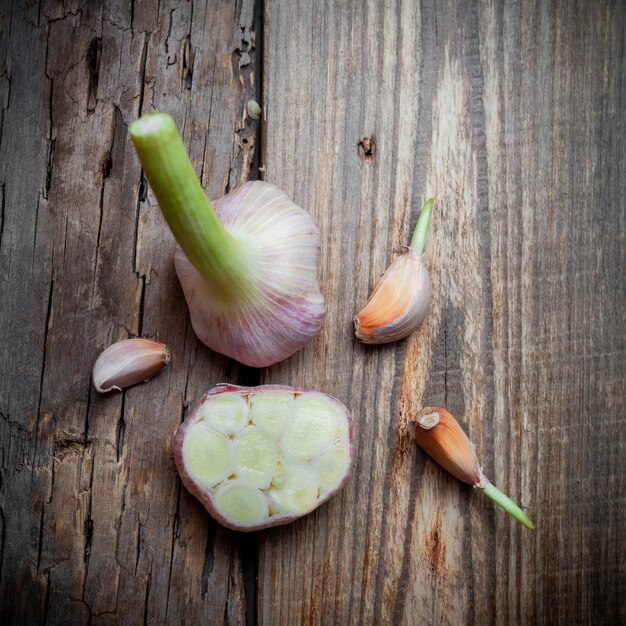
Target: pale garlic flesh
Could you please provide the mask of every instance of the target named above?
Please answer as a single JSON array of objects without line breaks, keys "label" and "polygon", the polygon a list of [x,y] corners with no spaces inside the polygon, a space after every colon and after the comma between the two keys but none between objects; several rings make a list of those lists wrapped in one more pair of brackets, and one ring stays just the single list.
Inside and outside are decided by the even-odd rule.
[{"label": "pale garlic flesh", "polygon": [[174,437],[174,454],[177,467],[186,488],[201,501],[214,518],[228,528],[247,531],[284,524],[310,512],[331,497],[346,481],[351,463],[351,421],[345,406],[327,394],[277,385],[246,387],[219,385],[205,395],[199,405],[178,429]]}]

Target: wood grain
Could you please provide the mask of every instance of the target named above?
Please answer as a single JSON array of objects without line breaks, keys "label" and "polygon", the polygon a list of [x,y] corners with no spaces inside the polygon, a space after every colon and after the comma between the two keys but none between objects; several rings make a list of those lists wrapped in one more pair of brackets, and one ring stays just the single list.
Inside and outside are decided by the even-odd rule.
[{"label": "wood grain", "polygon": [[[340,3],[270,2],[266,5],[264,64],[266,118],[264,163],[268,178],[284,186],[319,219],[324,235],[322,279],[329,305],[328,322],[314,344],[263,377],[265,381],[305,384],[339,396],[354,412],[357,455],[351,482],[340,497],[307,519],[260,537],[260,615],[262,623],[359,624],[617,623],[625,621],[624,520],[624,407],[624,236],[624,122],[624,6],[599,3],[420,3],[401,1]],[[432,195],[438,199],[428,257],[435,293],[431,314],[418,333],[402,343],[375,349],[359,345],[351,334],[351,320],[391,258],[393,245],[407,242],[423,201]],[[445,405],[467,426],[488,476],[521,503],[537,521],[538,532],[531,534],[445,473],[408,444],[404,424],[423,405]],[[375,158],[365,161],[357,144],[365,137],[375,139]]]},{"label": "wood grain", "polygon": [[[0,3],[0,622],[9,624],[616,624],[626,622],[626,412],[626,284],[626,123],[625,10],[622,2],[373,0],[332,2],[228,0],[64,2],[18,0]],[[284,363],[258,373],[211,352],[194,337],[171,261],[173,243],[128,139],[127,123],[154,107],[174,114],[203,185],[213,197],[258,174],[282,186],[315,216],[324,234],[320,276],[329,309],[325,326],[316,340]],[[204,391],[222,381],[283,383],[320,389],[343,400],[354,414],[355,457],[351,482],[333,501],[295,524],[246,536],[222,529],[180,485],[169,450],[169,435]],[[427,257],[435,293],[430,316],[409,339],[383,347],[365,347],[354,340],[352,320],[399,244],[407,243],[424,199],[437,198]],[[474,491],[448,476],[408,441],[405,423],[424,405],[444,405],[467,427],[487,475],[531,514],[538,531],[530,534]],[[170,346],[174,361],[156,379],[118,395],[98,396],[90,385],[90,370],[98,352],[115,340],[133,336],[157,338]],[[265,109],[261,128],[245,116],[245,102],[256,94]]]},{"label": "wood grain", "polygon": [[[217,381],[240,379],[237,366],[203,348],[194,337],[172,264],[173,240],[146,185],[127,133],[128,123],[154,106],[171,112],[181,128],[196,169],[209,193],[216,197],[250,175],[256,129],[244,116],[245,102],[255,94],[254,4],[197,1],[190,3],[113,2],[105,4],[3,3],[2,74],[3,107],[0,178],[2,186],[2,375],[1,379],[2,445],[2,557],[0,575],[2,613],[10,623],[83,624],[241,623],[246,617],[240,542],[209,518],[198,503],[182,490],[169,452],[169,437],[193,401]],[[174,356],[172,365],[155,380],[121,394],[100,397],[91,389],[90,371],[97,354],[114,340],[139,335],[164,340]]]}]

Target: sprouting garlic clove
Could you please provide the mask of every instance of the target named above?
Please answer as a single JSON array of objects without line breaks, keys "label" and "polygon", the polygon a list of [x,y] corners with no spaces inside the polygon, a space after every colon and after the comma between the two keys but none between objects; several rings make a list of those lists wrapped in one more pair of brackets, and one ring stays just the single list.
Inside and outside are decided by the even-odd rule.
[{"label": "sprouting garlic clove", "polygon": [[385,272],[376,285],[365,307],[354,319],[356,336],[361,342],[369,344],[380,344],[395,341],[406,337],[420,325],[427,315],[432,299],[432,291],[429,275],[423,261],[423,256],[418,257],[412,249],[406,246],[402,246],[397,249],[400,255]]},{"label": "sprouting garlic clove", "polygon": [[432,292],[429,274],[424,262],[423,253],[428,237],[434,202],[432,198],[426,202],[421,211],[410,245],[396,248],[400,255],[382,275],[364,308],[354,319],[356,337],[365,344],[382,344],[402,339],[417,329],[427,315],[432,299]]},{"label": "sprouting garlic clove", "polygon": [[114,390],[120,390],[138,383],[147,381],[170,362],[170,352],[164,344],[144,339],[137,338],[120,341],[110,346],[101,353],[94,365],[92,379],[96,390],[102,394]]},{"label": "sprouting garlic clove", "polygon": [[449,472],[463,482],[477,486],[484,486],[486,479],[480,469],[478,460],[473,446],[458,422],[449,412],[442,408],[426,407],[419,412],[411,424],[412,433],[416,441],[429,455]]},{"label": "sprouting garlic clove", "polygon": [[421,410],[409,425],[409,431],[418,444],[438,463],[458,479],[475,487],[528,529],[534,530],[534,524],[525,512],[514,502],[492,484],[483,473],[480,467],[474,447],[455,418],[446,409],[429,407]]}]

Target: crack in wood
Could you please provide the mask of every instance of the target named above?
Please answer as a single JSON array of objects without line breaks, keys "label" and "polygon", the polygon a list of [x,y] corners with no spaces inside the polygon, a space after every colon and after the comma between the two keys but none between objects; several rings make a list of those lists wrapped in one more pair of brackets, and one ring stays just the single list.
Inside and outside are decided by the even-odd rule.
[{"label": "crack in wood", "polygon": [[[2,581],[2,576],[4,560],[5,553],[6,531],[6,519],[3,508],[0,505],[0,522],[1,526],[0,537],[0,581]],[[42,519],[43,517],[43,506],[42,508]]]},{"label": "crack in wood", "polygon": [[[208,591],[208,585],[209,577],[213,570],[215,561],[214,548],[216,537],[216,523],[212,520],[207,520],[207,537],[205,547],[204,559],[201,576],[201,596],[203,600],[205,599]],[[229,595],[227,591],[227,597]]]},{"label": "crack in wood", "polygon": [[116,462],[119,463],[122,455],[126,425],[124,416],[125,412],[125,407],[126,393],[123,389],[121,393],[122,394],[120,411],[120,415],[116,427]]},{"label": "crack in wood", "polygon": [[37,406],[37,414],[35,426],[35,440],[33,454],[33,458],[36,458],[38,448],[39,428],[41,413],[41,409],[43,394],[44,380],[47,356],[47,348],[48,334],[50,329],[50,325],[52,309],[52,303],[54,283],[54,279],[51,278],[48,293],[45,322],[44,320],[44,333],[42,349],[41,370],[39,385],[39,390]]},{"label": "crack in wood", "polygon": [[10,74],[5,66],[4,70],[0,74],[0,78],[5,78],[7,83],[6,94],[5,98],[0,107],[0,147],[2,144],[4,128],[4,114],[10,107],[12,83]]},{"label": "crack in wood", "polygon": [[147,581],[145,597],[144,606],[143,622],[144,626],[148,626],[148,604],[151,585],[151,581],[152,575],[150,571]]},{"label": "crack in wood", "polygon": [[2,244],[4,231],[5,217],[5,212],[6,204],[5,206],[6,194],[6,184],[5,182],[0,185],[0,191],[1,195],[0,202],[0,251],[2,248]]},{"label": "crack in wood", "polygon": [[246,626],[254,626],[258,622],[257,609],[257,599],[258,587],[257,583],[259,563],[259,551],[258,538],[256,533],[246,533],[241,540],[239,550],[241,561],[242,575],[244,590]]},{"label": "crack in wood", "polygon": [[[51,138],[49,141],[48,154],[47,166],[45,182],[43,194],[44,199],[48,200],[49,196],[50,189],[52,184],[53,166],[54,153],[55,145],[56,140]],[[50,92],[52,93],[53,87],[52,82],[54,81],[51,80]],[[52,124],[52,114],[50,111],[50,123]],[[52,134],[52,126],[51,127],[50,134]]]},{"label": "crack in wood", "polygon": [[[91,548],[93,537],[94,522],[92,518],[93,488],[93,484],[95,468],[95,459],[91,458],[91,464],[89,486],[88,490],[89,494],[88,514],[85,524],[85,539],[84,558],[85,562],[88,562],[91,552]],[[84,579],[86,585],[88,569],[86,566]],[[85,595],[84,592],[85,590],[83,586],[83,600]]]},{"label": "crack in wood", "polygon": [[97,103],[97,97],[99,78],[102,49],[102,37],[95,37],[90,42],[86,57],[89,80],[87,104],[87,114],[94,113]]},{"label": "crack in wood", "polygon": [[50,606],[51,584],[51,570],[48,570],[46,574],[46,588],[44,600],[44,605],[41,623],[45,625],[48,620],[48,615]]},{"label": "crack in wood", "polygon": [[138,315],[138,319],[137,336],[141,338],[143,331],[143,327],[145,308],[146,281],[146,276],[142,274],[141,279],[141,286],[139,306]]},{"label": "crack in wood", "polygon": [[142,525],[138,520],[137,529],[136,555],[135,558],[134,577],[136,577],[140,558],[141,554],[141,531]]},{"label": "crack in wood", "polygon": [[165,613],[166,619],[168,615],[169,609],[170,593],[174,560],[174,554],[175,542],[179,535],[180,523],[181,482],[180,478],[177,476],[177,487],[176,510],[174,515],[172,527],[172,536],[170,550],[168,578]]},{"label": "crack in wood", "polygon": [[169,40],[172,34],[173,20],[173,16],[177,8],[174,8],[169,10],[169,19],[167,35],[164,42],[164,48],[166,56],[166,62],[168,66],[173,65],[177,62],[177,58],[175,53],[173,59],[169,55]]},{"label": "crack in wood", "polygon": [[[138,243],[139,235],[139,222],[142,203],[147,199],[147,185],[142,168],[140,174],[140,178],[138,188],[133,245],[133,255],[132,268],[134,273],[137,274]],[[149,33],[144,35],[144,43],[140,65],[140,91],[138,100],[137,117],[141,117],[144,99],[148,44],[150,37]]]},{"label": "crack in wood", "polygon": [[191,44],[191,28],[193,23],[194,5],[193,0],[191,0],[189,24],[189,30],[186,36],[181,40],[181,91],[184,89],[191,91],[193,79],[193,70],[195,55],[195,51]]}]

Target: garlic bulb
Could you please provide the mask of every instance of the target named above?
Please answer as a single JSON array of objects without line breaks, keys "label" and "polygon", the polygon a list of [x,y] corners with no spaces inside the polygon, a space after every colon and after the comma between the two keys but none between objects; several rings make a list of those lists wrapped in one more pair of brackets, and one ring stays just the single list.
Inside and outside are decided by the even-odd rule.
[{"label": "garlic bulb", "polygon": [[120,390],[138,383],[147,381],[170,362],[170,353],[164,344],[140,338],[135,338],[121,341],[114,343],[101,353],[94,365],[92,379],[96,390],[102,394],[114,390]]},{"label": "garlic bulb", "polygon": [[406,337],[418,327],[427,315],[432,299],[432,292],[429,274],[424,262],[423,253],[428,233],[434,200],[430,199],[423,208],[410,247],[400,246],[395,249],[400,255],[385,272],[379,280],[364,308],[354,319],[356,337],[365,344],[380,344],[395,341]]},{"label": "garlic bulb", "polygon": [[411,433],[416,442],[437,462],[455,477],[464,482],[470,484],[479,489],[488,497],[530,530],[534,530],[534,525],[528,516],[510,499],[493,485],[481,471],[474,447],[457,421],[449,412],[442,408],[434,408],[430,407],[421,410],[409,425]]},{"label": "garlic bulb", "polygon": [[130,132],[145,172],[167,221],[179,245],[175,255],[175,267],[187,301],[194,330],[201,341],[216,351],[254,367],[269,366],[286,358],[305,345],[319,332],[325,316],[325,303],[319,288],[317,273],[321,234],[311,215],[293,203],[285,191],[272,184],[260,181],[248,182],[211,204],[201,188],[173,119],[163,113],[149,113],[130,125]]},{"label": "garlic bulb", "polygon": [[212,287],[177,246],[175,256],[175,268],[188,303],[194,332],[204,344],[243,363],[257,367],[271,365],[289,356],[306,344],[319,332],[325,315],[325,305],[317,281],[317,265],[320,243],[319,230],[310,215],[293,204],[286,192],[269,183],[256,181],[245,183],[213,204],[221,222],[235,238],[248,242],[249,274],[251,281],[247,297],[225,302],[213,293]]}]

